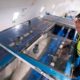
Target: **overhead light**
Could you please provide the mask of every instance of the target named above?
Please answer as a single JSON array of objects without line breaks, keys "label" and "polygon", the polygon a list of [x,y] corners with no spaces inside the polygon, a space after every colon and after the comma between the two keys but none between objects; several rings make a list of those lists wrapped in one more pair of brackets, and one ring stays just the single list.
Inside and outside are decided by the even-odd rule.
[{"label": "overhead light", "polygon": [[43,5],[40,10],[40,12],[44,12],[43,11],[45,8]]},{"label": "overhead light", "polygon": [[40,18],[43,18],[45,16],[42,14],[41,13]]},{"label": "overhead light", "polygon": [[13,17],[12,21],[16,21],[14,20],[18,19],[20,13],[19,12],[15,12],[13,15]]}]

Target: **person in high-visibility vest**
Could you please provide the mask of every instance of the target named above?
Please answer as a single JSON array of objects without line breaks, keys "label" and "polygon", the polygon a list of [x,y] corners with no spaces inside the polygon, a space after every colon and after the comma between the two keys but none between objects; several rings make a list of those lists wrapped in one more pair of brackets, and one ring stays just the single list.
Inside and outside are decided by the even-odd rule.
[{"label": "person in high-visibility vest", "polygon": [[76,54],[75,52],[76,56],[77,54],[75,64],[75,68],[73,72],[73,73],[75,77],[79,77],[80,75],[80,15],[79,13],[76,17],[75,23],[76,29],[78,33],[78,38],[76,48]]}]

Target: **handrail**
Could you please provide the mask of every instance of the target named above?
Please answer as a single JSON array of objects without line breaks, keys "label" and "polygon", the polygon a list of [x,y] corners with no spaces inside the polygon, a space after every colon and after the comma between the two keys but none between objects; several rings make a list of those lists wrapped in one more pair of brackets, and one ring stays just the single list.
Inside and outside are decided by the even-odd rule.
[{"label": "handrail", "polygon": [[[7,46],[4,45],[0,43],[0,46],[7,51],[19,59],[25,63],[27,63],[34,69],[38,71],[39,71],[39,73],[46,77],[50,79],[51,80],[53,80],[51,76],[52,76],[59,80],[71,80],[71,79],[63,74],[58,72],[47,66],[32,58],[24,54],[12,49]],[[47,77],[47,76],[48,76],[49,77]]]}]

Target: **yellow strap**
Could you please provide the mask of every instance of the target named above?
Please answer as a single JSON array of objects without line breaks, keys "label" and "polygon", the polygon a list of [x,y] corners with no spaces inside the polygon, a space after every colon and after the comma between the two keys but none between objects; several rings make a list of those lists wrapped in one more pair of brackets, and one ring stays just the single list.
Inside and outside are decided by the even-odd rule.
[{"label": "yellow strap", "polygon": [[77,50],[78,55],[80,56],[80,50]]},{"label": "yellow strap", "polygon": [[80,34],[79,37],[77,41],[77,53],[80,57]]}]

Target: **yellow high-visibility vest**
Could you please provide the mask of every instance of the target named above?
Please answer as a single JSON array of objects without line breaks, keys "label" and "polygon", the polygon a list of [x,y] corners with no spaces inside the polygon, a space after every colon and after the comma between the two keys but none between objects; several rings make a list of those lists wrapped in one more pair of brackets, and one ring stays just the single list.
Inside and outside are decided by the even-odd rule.
[{"label": "yellow high-visibility vest", "polygon": [[80,55],[80,34],[79,37],[77,41],[77,53],[79,57]]}]

